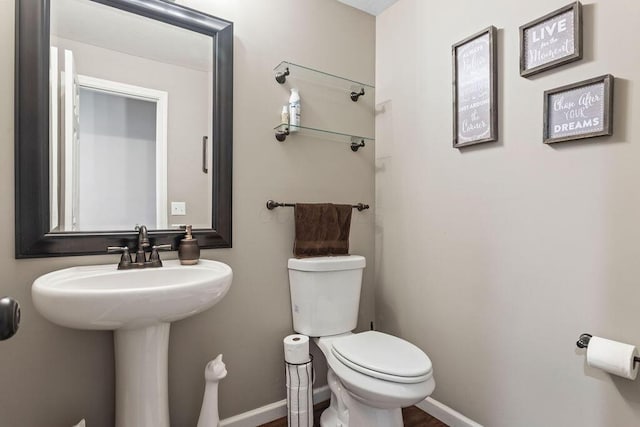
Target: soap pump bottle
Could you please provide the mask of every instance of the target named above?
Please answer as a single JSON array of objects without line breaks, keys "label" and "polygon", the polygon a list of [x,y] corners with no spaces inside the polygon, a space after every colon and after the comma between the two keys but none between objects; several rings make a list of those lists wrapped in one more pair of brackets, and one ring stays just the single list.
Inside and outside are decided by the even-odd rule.
[{"label": "soap pump bottle", "polygon": [[198,245],[197,239],[193,238],[192,233],[192,225],[186,225],[185,229],[186,233],[185,237],[180,242],[178,250],[178,256],[181,264],[186,265],[194,265],[198,263],[200,256],[200,249]]},{"label": "soap pump bottle", "polygon": [[289,106],[285,104],[282,108],[281,117],[281,126],[282,130],[283,130],[287,131],[289,126]]}]

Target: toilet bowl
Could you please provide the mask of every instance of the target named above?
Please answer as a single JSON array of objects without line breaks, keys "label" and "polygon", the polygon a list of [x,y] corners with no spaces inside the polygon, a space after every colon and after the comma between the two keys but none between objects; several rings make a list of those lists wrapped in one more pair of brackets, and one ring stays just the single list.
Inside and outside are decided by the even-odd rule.
[{"label": "toilet bowl", "polygon": [[321,427],[403,427],[401,408],[418,403],[431,394],[435,387],[431,361],[423,351],[411,343],[394,336],[375,331],[352,333],[356,326],[362,275],[365,264],[364,256],[323,257],[288,260],[294,331],[311,336],[326,358],[328,367],[328,382],[331,392],[331,404],[323,413],[321,419]]},{"label": "toilet bowl", "polygon": [[325,422],[321,422],[322,427],[341,425],[349,426],[394,427],[403,425],[400,408],[413,405],[423,400],[434,391],[435,384],[431,362],[426,354],[410,343],[393,336],[374,331],[355,334],[348,333],[335,336],[314,338],[314,341],[325,355],[329,371],[329,384],[332,396],[332,406],[326,411]]}]

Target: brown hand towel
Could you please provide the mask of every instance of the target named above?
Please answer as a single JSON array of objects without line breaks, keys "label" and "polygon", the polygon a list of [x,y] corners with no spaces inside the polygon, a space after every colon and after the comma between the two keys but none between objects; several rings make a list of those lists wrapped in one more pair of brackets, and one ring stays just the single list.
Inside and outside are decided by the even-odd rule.
[{"label": "brown hand towel", "polygon": [[336,255],[347,255],[349,251],[349,239],[352,205],[340,205],[328,203],[318,204],[309,204],[297,203],[294,208],[295,218],[295,239],[293,252],[296,257],[306,257]]}]

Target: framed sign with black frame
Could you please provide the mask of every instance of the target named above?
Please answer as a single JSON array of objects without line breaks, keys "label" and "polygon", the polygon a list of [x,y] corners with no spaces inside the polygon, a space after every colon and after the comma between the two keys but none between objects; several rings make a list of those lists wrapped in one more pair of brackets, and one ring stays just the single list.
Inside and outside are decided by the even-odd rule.
[{"label": "framed sign with black frame", "polygon": [[582,43],[582,7],[580,2],[575,2],[554,11],[542,17],[528,23],[520,27],[520,76],[527,77],[545,71],[558,66],[582,59],[583,52]]},{"label": "framed sign with black frame", "polygon": [[457,43],[452,46],[453,78],[453,147],[457,148],[487,142],[496,141],[498,137],[497,80],[496,36],[497,30],[493,25]]},{"label": "framed sign with black frame", "polygon": [[547,144],[601,136],[612,135],[613,131],[613,97],[614,77],[608,74],[602,76],[556,88],[544,92],[544,119],[543,142]]}]

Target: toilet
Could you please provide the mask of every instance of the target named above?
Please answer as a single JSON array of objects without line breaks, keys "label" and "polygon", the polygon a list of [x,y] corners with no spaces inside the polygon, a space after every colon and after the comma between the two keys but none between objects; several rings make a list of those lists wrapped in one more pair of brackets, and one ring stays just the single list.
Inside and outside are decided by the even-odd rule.
[{"label": "toilet", "polygon": [[312,337],[326,358],[328,367],[328,382],[331,392],[331,404],[321,415],[321,427],[403,427],[401,408],[418,403],[431,394],[435,386],[431,361],[425,353],[413,344],[394,336],[375,331],[352,333],[357,323],[362,277],[366,262],[364,257],[356,255],[289,259],[288,264],[294,331]]}]

